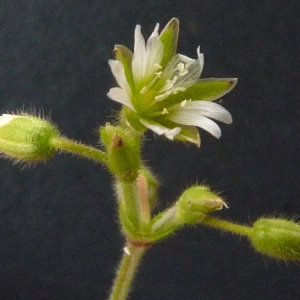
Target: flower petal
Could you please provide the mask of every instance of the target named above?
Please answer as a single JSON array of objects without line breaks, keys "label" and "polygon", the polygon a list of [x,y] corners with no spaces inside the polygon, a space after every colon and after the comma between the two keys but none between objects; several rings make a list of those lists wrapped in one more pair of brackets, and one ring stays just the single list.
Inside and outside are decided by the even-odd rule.
[{"label": "flower petal", "polygon": [[129,86],[125,75],[124,68],[121,62],[117,60],[109,60],[108,62],[110,66],[112,72],[119,86],[127,92],[129,97],[131,96],[131,91],[130,86]]},{"label": "flower petal", "polygon": [[134,89],[134,82],[132,72],[132,60],[133,54],[131,50],[126,47],[122,45],[115,45],[114,50],[115,58],[122,63],[124,70],[125,76],[127,80],[128,84],[133,91]]},{"label": "flower petal", "polygon": [[176,94],[184,91],[195,83],[196,83],[200,76],[203,68],[203,56],[200,52],[199,46],[197,50],[198,55],[198,59],[195,60],[188,57],[180,54],[176,54],[167,65],[161,76],[161,82],[165,83],[159,90],[159,94],[154,98],[158,101],[162,101],[172,94]]},{"label": "flower petal", "polygon": [[181,128],[179,127],[177,127],[170,129],[161,125],[161,124],[155,122],[151,120],[140,119],[140,122],[145,126],[151,130],[159,135],[165,135],[168,139],[173,140],[174,140],[174,138],[179,132],[180,134]]},{"label": "flower petal", "polygon": [[180,114],[184,114],[189,116],[192,118],[201,115],[220,121],[226,124],[231,124],[232,122],[232,118],[230,113],[222,106],[214,102],[206,101],[196,101],[186,100],[181,102],[181,104],[174,105],[173,107],[169,108],[169,111],[179,115]]},{"label": "flower petal", "polygon": [[148,81],[154,77],[162,58],[163,54],[163,45],[159,38],[158,32],[159,24],[156,24],[155,28],[153,32],[145,45],[145,40],[141,32],[141,26],[137,25],[135,31],[135,39],[134,52],[132,62],[132,71],[134,79],[138,88],[142,88],[144,86],[139,86],[139,82],[147,86]]},{"label": "flower petal", "polygon": [[146,52],[145,45],[145,40],[141,32],[141,26],[137,25],[135,29],[134,38],[135,38],[134,47],[134,52],[132,62],[132,70],[134,78],[134,79],[143,77],[145,66],[144,68],[145,60],[145,50]]},{"label": "flower petal", "polygon": [[178,110],[174,111],[168,115],[166,115],[166,118],[170,120],[179,124],[196,126],[202,128],[210,133],[218,139],[221,135],[221,131],[219,127],[215,122],[204,116],[200,114],[196,110],[195,112],[188,110],[181,110],[183,111]]},{"label": "flower petal", "polygon": [[152,77],[155,73],[157,70],[162,58],[164,49],[163,50],[163,45],[159,38],[158,32],[159,26],[159,24],[156,24],[156,26],[153,32],[147,42],[146,47],[146,53],[145,57],[146,61],[146,68],[144,76],[148,79],[148,77]]},{"label": "flower petal", "polygon": [[113,100],[122,104],[130,108],[135,111],[135,110],[132,104],[128,95],[125,91],[124,89],[117,87],[113,87],[115,88],[111,88],[107,94],[107,96]]}]

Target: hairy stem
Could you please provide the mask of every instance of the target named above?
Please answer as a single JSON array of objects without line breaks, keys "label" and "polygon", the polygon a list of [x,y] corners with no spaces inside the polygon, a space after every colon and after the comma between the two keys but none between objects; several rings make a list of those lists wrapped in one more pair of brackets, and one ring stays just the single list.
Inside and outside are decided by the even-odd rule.
[{"label": "hairy stem", "polygon": [[95,161],[103,163],[107,161],[107,157],[106,153],[96,148],[79,143],[80,142],[73,141],[63,137],[55,137],[50,140],[51,146],[57,150],[63,151],[78,155],[87,158],[91,159]]},{"label": "hairy stem", "polygon": [[127,245],[124,249],[123,257],[119,266],[109,299],[110,300],[125,300],[130,292],[134,276],[136,272],[141,259],[146,250],[146,247],[136,247],[132,245]]},{"label": "hairy stem", "polygon": [[252,231],[252,227],[238,224],[232,223],[228,221],[218,219],[208,216],[201,221],[201,224],[204,224],[209,226],[212,227],[223,230],[228,231],[232,233],[244,236],[250,236],[250,235]]}]

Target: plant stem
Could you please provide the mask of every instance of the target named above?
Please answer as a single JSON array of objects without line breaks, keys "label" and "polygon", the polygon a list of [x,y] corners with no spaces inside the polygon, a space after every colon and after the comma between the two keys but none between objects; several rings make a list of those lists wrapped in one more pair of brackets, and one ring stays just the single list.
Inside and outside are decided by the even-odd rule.
[{"label": "plant stem", "polygon": [[109,299],[110,300],[125,300],[130,292],[133,279],[142,256],[145,252],[147,247],[136,247],[132,245],[127,245],[124,249],[123,257],[119,266]]},{"label": "plant stem", "polygon": [[252,229],[252,227],[238,224],[232,223],[228,221],[218,219],[207,216],[201,222],[201,224],[203,224],[219,229],[231,232],[232,233],[244,236],[250,236]]},{"label": "plant stem", "polygon": [[103,163],[107,161],[107,157],[106,153],[96,148],[79,143],[80,142],[73,141],[63,137],[55,137],[50,140],[51,146],[57,150],[65,151],[91,159],[95,161]]}]

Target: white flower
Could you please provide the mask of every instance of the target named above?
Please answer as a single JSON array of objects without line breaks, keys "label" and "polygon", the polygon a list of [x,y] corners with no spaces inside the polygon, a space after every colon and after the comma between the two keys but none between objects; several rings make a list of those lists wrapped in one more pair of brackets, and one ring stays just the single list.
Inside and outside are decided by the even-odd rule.
[{"label": "white flower", "polygon": [[218,138],[222,135],[219,126],[212,119],[228,124],[232,122],[231,114],[220,105],[212,102],[231,90],[236,83],[236,79],[213,79],[199,80],[204,64],[204,59],[198,46],[197,51],[197,59],[192,59],[186,56],[176,53],[179,23],[177,19],[172,19],[159,35],[159,24],[156,25],[154,31],[146,42],[141,32],[141,28],[138,24],[135,29],[135,41],[133,54],[127,47],[118,45],[115,48],[116,60],[109,60],[109,64],[119,86],[111,88],[108,95],[111,99],[124,105],[122,112],[122,120],[130,127],[138,131],[145,131],[147,128],[160,135],[164,135],[171,140],[176,139],[195,143],[200,146],[200,138],[196,127],[201,127]]}]

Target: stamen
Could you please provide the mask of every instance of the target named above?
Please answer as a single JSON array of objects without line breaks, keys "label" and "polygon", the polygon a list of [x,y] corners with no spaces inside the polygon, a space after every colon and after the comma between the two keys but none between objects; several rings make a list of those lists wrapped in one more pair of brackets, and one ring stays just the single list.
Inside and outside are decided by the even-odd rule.
[{"label": "stamen", "polygon": [[141,89],[140,93],[143,94],[144,94],[148,91],[148,87],[146,86],[145,86]]},{"label": "stamen", "polygon": [[186,68],[186,64],[185,64],[181,62],[179,64],[178,62],[177,69],[179,72],[179,77],[181,77],[187,74],[188,72],[188,70]]},{"label": "stamen", "polygon": [[154,66],[156,69],[157,70],[162,69],[162,66],[160,64],[156,63],[155,62]]},{"label": "stamen", "polygon": [[175,76],[173,78],[169,80],[170,79],[166,80],[166,83],[162,91],[166,91],[172,88],[177,80],[178,78],[179,77]]},{"label": "stamen", "polygon": [[167,108],[164,108],[162,112],[162,115],[169,114],[169,110],[168,112]]},{"label": "stamen", "polygon": [[187,100],[183,100],[180,105],[181,107],[185,107],[187,102]]},{"label": "stamen", "polygon": [[174,94],[178,94],[176,93],[184,91],[187,89],[183,87],[178,86],[180,87],[176,87],[172,88],[172,91],[171,89],[170,93]]},{"label": "stamen", "polygon": [[159,71],[154,74],[158,77],[156,78],[161,78],[162,72],[163,71]]},{"label": "stamen", "polygon": [[152,80],[148,85],[143,87],[140,92],[142,94],[146,93],[156,82],[161,76],[161,73],[163,72],[157,72]]},{"label": "stamen", "polygon": [[154,99],[157,101],[161,101],[165,99],[166,98],[164,94],[161,94],[157,96],[156,95]]},{"label": "stamen", "polygon": [[181,107],[184,107],[193,101],[190,99],[189,100],[185,99],[186,100],[183,100],[180,104]]}]

